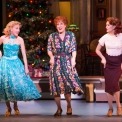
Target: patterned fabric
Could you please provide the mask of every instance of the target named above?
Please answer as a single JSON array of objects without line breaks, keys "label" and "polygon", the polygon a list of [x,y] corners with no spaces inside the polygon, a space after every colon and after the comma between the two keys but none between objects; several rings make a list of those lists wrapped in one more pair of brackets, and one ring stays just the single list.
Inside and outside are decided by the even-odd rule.
[{"label": "patterned fabric", "polygon": [[78,92],[82,92],[83,93],[80,79],[79,78],[76,70],[75,67],[73,71],[72,72],[71,63],[71,53],[74,51],[76,51],[76,41],[75,37],[73,33],[68,31],[65,35],[64,40],[61,40],[58,33],[53,33],[49,36],[47,48],[48,51],[52,51],[54,54],[54,62],[55,60],[54,66],[50,68],[50,78],[49,76],[50,82],[50,88],[51,94],[55,95],[64,94],[72,92],[74,93]]},{"label": "patterned fabric", "polygon": [[0,60],[0,99],[2,99],[6,101],[24,101],[36,99],[40,98],[41,96],[33,82],[28,75],[26,75],[24,70],[24,66],[21,61],[18,57],[18,54],[20,46],[18,44],[6,43],[8,44],[3,44],[3,48],[4,54],[2,58]]}]

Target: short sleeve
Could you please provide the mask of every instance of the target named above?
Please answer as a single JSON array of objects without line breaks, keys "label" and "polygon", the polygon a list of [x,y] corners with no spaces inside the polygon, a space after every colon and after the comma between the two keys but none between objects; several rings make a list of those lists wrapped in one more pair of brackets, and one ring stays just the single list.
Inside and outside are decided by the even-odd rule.
[{"label": "short sleeve", "polygon": [[98,41],[101,46],[104,46],[105,44],[105,39],[106,41],[105,36],[102,37],[98,40],[100,41]]},{"label": "short sleeve", "polygon": [[76,38],[74,34],[75,33],[71,33],[71,52],[73,52],[77,50]]},{"label": "short sleeve", "polygon": [[52,40],[53,42],[52,34],[50,34],[48,40],[47,47],[47,51],[52,51]]}]

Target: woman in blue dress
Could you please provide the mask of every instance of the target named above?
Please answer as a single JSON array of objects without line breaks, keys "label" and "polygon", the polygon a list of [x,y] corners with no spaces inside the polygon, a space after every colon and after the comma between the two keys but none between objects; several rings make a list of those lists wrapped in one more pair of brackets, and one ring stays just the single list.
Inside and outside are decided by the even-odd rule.
[{"label": "woman in blue dress", "polygon": [[[18,108],[17,101],[24,101],[36,99],[40,98],[41,96],[33,82],[30,78],[28,74],[29,73],[27,61],[26,52],[24,42],[24,40],[19,36],[18,35],[20,32],[21,23],[17,21],[10,21],[6,26],[3,32],[4,34],[0,39],[0,44],[3,44],[3,56],[1,56],[0,62],[0,99],[2,99],[6,101],[6,105],[7,109],[6,108],[5,116],[10,116],[11,114],[12,109],[10,103],[11,102],[13,102],[13,107],[15,115],[19,115],[20,113]],[[18,56],[19,51],[20,49],[22,54],[24,65],[23,64],[21,60],[20,60]],[[1,55],[1,52],[0,54]]]},{"label": "woman in blue dress", "polygon": [[79,78],[77,72],[75,68],[76,52],[76,40],[74,35],[75,34],[69,31],[66,31],[66,29],[68,22],[66,17],[61,16],[57,16],[54,20],[54,23],[57,30],[57,32],[50,34],[48,41],[47,50],[48,54],[50,58],[50,78],[49,76],[50,82],[50,88],[51,94],[53,94],[55,101],[57,105],[57,110],[54,116],[61,116],[62,112],[62,110],[60,100],[60,94],[64,94],[65,98],[67,102],[67,110],[66,114],[68,115],[72,115],[71,96],[71,92],[75,94],[76,93],[83,93],[83,92],[80,79]]}]

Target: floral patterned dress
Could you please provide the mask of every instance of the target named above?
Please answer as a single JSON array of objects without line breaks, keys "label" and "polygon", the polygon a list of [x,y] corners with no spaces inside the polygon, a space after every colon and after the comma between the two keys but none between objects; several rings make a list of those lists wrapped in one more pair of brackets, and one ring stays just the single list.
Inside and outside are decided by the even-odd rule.
[{"label": "floral patterned dress", "polygon": [[75,51],[76,51],[76,40],[74,35],[75,34],[69,31],[66,31],[66,33],[64,39],[65,40],[61,40],[61,38],[59,36],[58,32],[57,32],[50,34],[48,41],[47,49],[48,51],[52,51],[54,55],[54,66],[50,68],[50,74],[49,78],[50,82],[50,88],[51,94],[56,95],[71,93],[83,93],[83,92],[80,79],[79,78],[76,69],[72,70],[71,61],[72,52]]}]

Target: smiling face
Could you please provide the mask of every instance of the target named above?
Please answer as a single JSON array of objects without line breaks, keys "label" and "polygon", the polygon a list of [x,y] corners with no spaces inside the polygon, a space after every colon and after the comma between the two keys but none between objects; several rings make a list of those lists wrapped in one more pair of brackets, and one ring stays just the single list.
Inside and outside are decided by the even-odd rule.
[{"label": "smiling face", "polygon": [[114,30],[116,26],[110,24],[108,20],[106,23],[106,32],[109,33],[114,33]]},{"label": "smiling face", "polygon": [[20,32],[20,26],[21,25],[18,24],[14,25],[11,29],[11,34],[17,37]]},{"label": "smiling face", "polygon": [[59,33],[61,33],[65,32],[66,26],[63,21],[58,21],[56,25],[56,28]]}]

